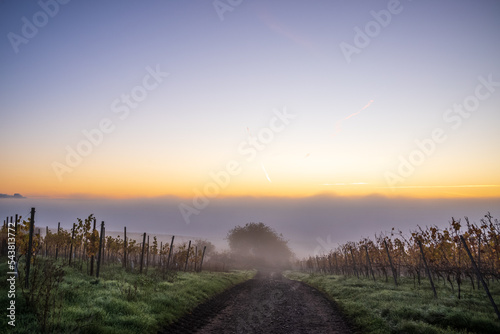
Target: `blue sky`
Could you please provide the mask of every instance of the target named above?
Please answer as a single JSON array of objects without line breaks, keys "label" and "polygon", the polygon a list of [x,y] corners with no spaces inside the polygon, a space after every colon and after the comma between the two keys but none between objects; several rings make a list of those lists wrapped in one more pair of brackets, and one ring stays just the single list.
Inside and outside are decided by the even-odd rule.
[{"label": "blue sky", "polygon": [[[30,1],[0,1],[0,139],[1,145],[0,193],[53,198],[123,198],[173,196],[190,199],[211,180],[208,173],[224,169],[229,160],[239,161],[242,170],[220,194],[225,197],[244,196],[304,197],[322,194],[345,196],[382,195],[416,197],[500,197],[500,131],[500,89],[496,87],[456,129],[442,118],[448,109],[470,97],[489,75],[493,82],[500,82],[500,4],[496,1],[242,1],[220,16],[211,1],[70,1],[64,5],[54,0]],[[387,192],[386,172],[397,173],[400,156],[407,158],[417,149],[414,141],[429,138],[436,127],[443,130],[447,138],[408,176],[403,178],[395,192]],[[285,109],[296,117],[250,162],[237,153],[239,145],[269,125],[277,110]],[[66,165],[67,147],[74,149],[87,138],[81,132],[96,129],[104,118],[114,126],[69,173],[56,174],[53,163]],[[113,111],[112,104],[139,88],[152,70],[168,73],[123,120]],[[355,46],[356,28],[364,32],[375,22],[374,13],[387,13],[392,7],[390,22],[369,37],[369,44],[347,60],[340,46],[345,43]],[[33,36],[25,37],[26,23],[39,25]],[[27,43],[12,46],[12,33],[27,39]]]},{"label": "blue sky", "polygon": [[[472,92],[480,75],[500,77],[498,33],[500,7],[496,1],[443,1],[387,2],[305,1],[243,1],[231,11],[224,12],[222,22],[211,2],[154,1],[142,2],[81,2],[73,1],[63,5],[27,44],[19,44],[17,54],[6,36],[0,52],[2,129],[0,137],[3,143],[16,136],[16,144],[6,147],[10,170],[18,163],[34,165],[45,187],[53,184],[59,195],[78,192],[79,180],[104,176],[117,168],[113,160],[129,166],[124,176],[147,173],[147,165],[159,166],[155,177],[178,174],[187,169],[201,184],[209,170],[217,168],[233,155],[238,143],[247,136],[246,129],[256,131],[267,123],[273,108],[288,107],[299,119],[262,156],[263,161],[273,166],[271,174],[280,174],[291,165],[300,166],[294,173],[318,176],[324,183],[364,181],[383,182],[383,172],[397,165],[397,156],[412,150],[413,139],[427,137],[432,129],[443,125],[442,112]],[[447,162],[458,157],[456,150],[481,164],[486,153],[494,151],[492,140],[498,142],[498,93],[481,105],[480,114],[470,118],[451,143],[441,146],[435,157],[443,156]],[[104,116],[115,121],[116,128],[75,173],[65,175],[67,185],[60,184],[51,166],[52,161],[64,161],[66,145],[74,147],[82,138],[81,130],[94,128]],[[141,82],[148,66],[168,72],[170,76],[137,107],[124,122],[117,121],[110,107],[112,102]],[[355,26],[364,31],[374,12],[386,11],[390,3],[394,3],[400,13],[391,15],[390,22],[348,63],[339,46],[343,42],[354,45]],[[23,16],[33,23],[33,16],[43,9],[36,2],[3,1],[1,32],[21,34]],[[111,188],[102,190],[89,189],[88,193],[114,196],[117,192]],[[349,120],[341,121],[372,101],[371,106]],[[142,191],[144,195],[170,194],[167,190]],[[428,173],[422,172],[413,184],[424,184]],[[41,191],[31,191],[24,185],[19,191],[41,195]],[[273,162],[275,155],[285,155],[281,162]],[[300,159],[309,154],[311,163],[304,163]],[[464,173],[470,173],[473,166],[464,165]],[[165,181],[165,187],[183,188]],[[359,168],[360,164],[370,165],[370,170]],[[338,170],[333,176],[324,170]],[[188,188],[177,191],[185,195]],[[19,184],[24,174],[19,172]],[[335,124],[341,125],[339,134]]]}]

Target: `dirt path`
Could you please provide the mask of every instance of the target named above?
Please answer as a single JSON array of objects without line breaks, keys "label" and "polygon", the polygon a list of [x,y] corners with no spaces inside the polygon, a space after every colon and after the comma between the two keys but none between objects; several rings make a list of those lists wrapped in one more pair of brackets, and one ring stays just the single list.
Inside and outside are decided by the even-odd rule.
[{"label": "dirt path", "polygon": [[302,283],[289,280],[282,277],[280,273],[266,272],[259,272],[255,278],[232,288],[196,308],[193,312],[159,333],[196,333],[200,334],[215,333],[219,334],[234,333],[274,333],[278,334],[309,333],[326,334],[330,333],[343,334],[351,333],[351,331],[334,304],[328,300],[318,291]]}]

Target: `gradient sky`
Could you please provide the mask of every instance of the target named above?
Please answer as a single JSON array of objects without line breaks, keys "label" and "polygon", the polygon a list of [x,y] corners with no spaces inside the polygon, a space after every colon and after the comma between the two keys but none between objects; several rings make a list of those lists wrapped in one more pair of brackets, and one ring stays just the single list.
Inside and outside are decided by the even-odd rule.
[{"label": "gradient sky", "polygon": [[[500,130],[500,85],[466,118],[444,120],[446,110],[474,95],[482,76],[500,82],[500,4],[496,1],[401,1],[387,25],[371,33],[369,45],[361,48],[347,61],[340,47],[341,43],[355,44],[356,26],[364,31],[376,12],[388,9],[389,1],[244,1],[219,16],[211,1],[74,1],[58,5],[57,13],[44,22],[41,6],[36,1],[0,1],[0,70],[1,150],[0,179],[1,193],[56,197],[89,196],[119,197],[192,196],[212,180],[208,173],[223,170],[229,161],[237,161],[242,171],[231,178],[229,185],[220,190],[220,196],[308,196],[320,193],[347,195],[383,194],[422,197],[479,197],[500,195]],[[81,131],[98,128],[102,119],[109,119],[113,128],[71,172],[56,176],[54,162],[66,165],[67,146],[74,150],[85,137]],[[401,157],[407,158],[418,148],[414,141],[429,138],[436,127],[442,129],[445,137],[413,172],[392,185],[386,181],[387,173],[397,173]],[[240,153],[240,145],[269,125],[278,109],[297,116],[254,157]],[[126,105],[118,100],[142,84],[149,67],[169,74],[126,116],[112,108]],[[13,48],[12,35],[22,36],[26,20],[41,25],[35,34]]]}]

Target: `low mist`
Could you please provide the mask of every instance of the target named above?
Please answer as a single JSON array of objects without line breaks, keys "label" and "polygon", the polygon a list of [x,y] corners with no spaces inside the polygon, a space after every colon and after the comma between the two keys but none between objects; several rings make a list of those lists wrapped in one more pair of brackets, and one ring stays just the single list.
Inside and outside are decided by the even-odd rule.
[{"label": "low mist", "polygon": [[0,199],[0,213],[2,220],[8,216],[19,214],[27,219],[31,206],[36,208],[36,226],[41,227],[56,227],[59,221],[64,229],[69,229],[77,218],[84,218],[93,213],[99,221],[105,221],[107,231],[123,231],[124,226],[131,232],[182,236],[183,240],[194,239],[206,239],[212,242],[219,252],[229,248],[226,238],[228,232],[235,227],[254,222],[261,222],[281,234],[297,257],[303,257],[317,253],[325,253],[338,244],[348,241],[356,241],[363,237],[370,237],[381,232],[390,232],[392,227],[407,233],[419,226],[434,225],[445,227],[452,217],[459,218],[467,216],[473,221],[477,221],[489,211],[495,217],[500,217],[500,198],[480,199],[416,199],[400,198],[392,199],[379,196],[352,197],[315,196],[306,198],[293,199],[287,198],[258,198],[245,197],[212,199],[208,206],[197,215],[193,215],[190,223],[186,224],[177,206],[187,200],[173,197],[142,199],[38,199],[34,198],[18,199]]}]

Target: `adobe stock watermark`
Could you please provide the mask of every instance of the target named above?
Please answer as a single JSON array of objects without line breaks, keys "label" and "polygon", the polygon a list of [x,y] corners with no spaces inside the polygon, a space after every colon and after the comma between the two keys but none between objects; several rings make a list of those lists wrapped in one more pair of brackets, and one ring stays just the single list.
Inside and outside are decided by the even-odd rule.
[{"label": "adobe stock watermark", "polygon": [[60,11],[60,5],[64,5],[70,2],[70,0],[39,0],[37,3],[41,9],[32,15],[31,20],[25,16],[21,17],[22,26],[21,24],[20,34],[8,32],[7,37],[15,53],[19,53],[19,48],[21,44],[27,44],[31,40],[36,37],[40,29],[46,26],[50,19],[54,18]]},{"label": "adobe stock watermark", "polygon": [[226,12],[232,12],[236,7],[240,6],[243,2],[243,0],[214,0],[212,4],[218,16],[221,21],[224,21],[224,16]]},{"label": "adobe stock watermark", "polygon": [[[220,194],[221,190],[226,189],[230,184],[232,178],[241,174],[243,170],[242,163],[236,159],[227,161],[225,168],[216,172],[212,171],[207,175],[211,180],[204,185],[201,189],[197,188],[193,189],[193,197],[191,204],[181,203],[177,206],[186,224],[189,224],[192,215],[199,215],[201,211],[209,205],[211,199],[215,198]],[[287,112],[286,107],[281,110],[273,110],[273,116],[269,121],[268,126],[260,129],[256,136],[249,135],[247,139],[243,141],[238,145],[237,152],[247,163],[253,162],[257,156],[259,152],[263,151],[274,139],[276,135],[282,132],[291,122],[297,116]]]},{"label": "adobe stock watermark", "polygon": [[[397,167],[394,171],[385,171],[384,176],[387,185],[394,190],[397,185],[405,181],[405,179],[413,175],[417,167],[422,165],[428,157],[432,156],[436,150],[438,144],[444,143],[448,139],[447,131],[440,127],[436,127],[430,132],[430,136],[421,140],[417,139],[414,142],[416,148],[411,151],[407,156],[399,155],[398,157],[399,163]],[[473,93],[464,98],[461,103],[454,103],[453,106],[445,110],[442,117],[445,123],[450,126],[452,130],[456,130],[460,128],[464,119],[468,119],[480,106],[481,102],[486,100],[492,96],[500,85],[500,82],[494,81],[490,73],[487,77],[479,76],[477,80],[479,81],[475,88]]]},{"label": "adobe stock watermark", "polygon": [[360,54],[362,50],[369,46],[372,40],[381,34],[382,29],[387,27],[391,22],[393,17],[399,14],[404,10],[399,0],[388,0],[387,9],[383,9],[377,12],[378,11],[370,10],[370,15],[374,18],[365,24],[363,29],[357,26],[354,27],[354,32],[353,45],[343,41],[339,45],[343,55],[347,62],[347,63],[351,63],[353,54]]},{"label": "adobe stock watermark", "polygon": [[313,252],[313,256],[317,256],[327,254],[329,253],[336,248],[336,246],[331,239],[331,235],[329,234],[326,239],[327,240],[323,240],[321,237],[317,237],[316,240],[318,243],[317,247],[315,248]]},{"label": "adobe stock watermark", "polygon": [[[97,124],[97,126],[91,129],[83,129],[81,132],[84,138],[79,141],[74,147],[66,144],[66,155],[63,162],[53,161],[51,166],[59,181],[63,182],[63,175],[70,173],[83,162],[83,159],[91,154],[95,148],[100,146],[103,143],[105,136],[111,134],[116,128],[116,124],[110,117],[103,117]],[[138,108],[140,103],[146,99],[150,93],[159,87],[159,86],[170,73],[160,71],[160,65],[157,64],[155,68],[148,66],[145,69],[147,73],[144,76],[140,85],[134,86],[129,93],[123,93],[120,97],[113,100],[110,106],[111,111],[122,121],[126,120],[131,113],[131,110]]]}]

